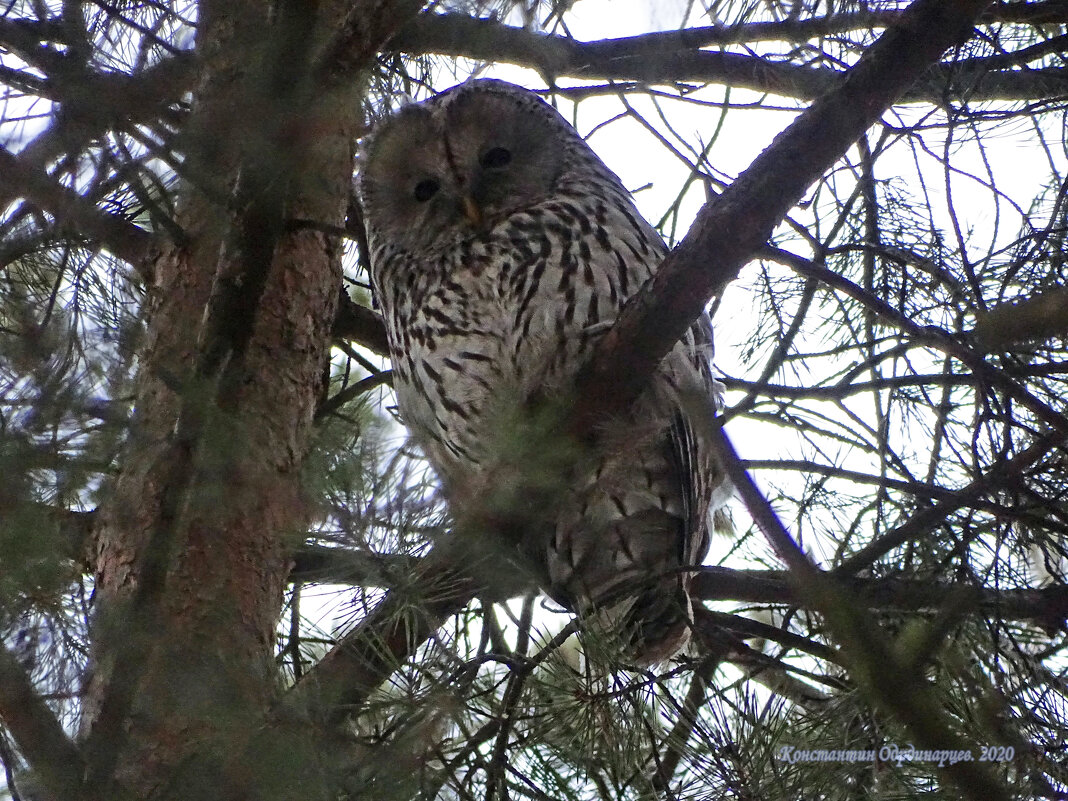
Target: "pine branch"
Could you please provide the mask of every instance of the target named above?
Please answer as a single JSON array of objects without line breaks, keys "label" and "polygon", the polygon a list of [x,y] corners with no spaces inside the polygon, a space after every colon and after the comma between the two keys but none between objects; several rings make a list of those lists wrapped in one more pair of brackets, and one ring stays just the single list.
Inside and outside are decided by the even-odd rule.
[{"label": "pine branch", "polygon": [[[749,477],[725,435],[717,429],[715,439],[717,457],[758,526],[789,568],[790,579],[805,606],[821,614],[831,635],[838,645],[851,676],[873,702],[893,713],[907,727],[921,749],[969,752],[968,744],[956,732],[928,684],[923,671],[889,643],[885,634],[831,575],[818,569],[789,534],[767,501]],[[967,798],[973,801],[1008,801],[1010,795],[994,778],[990,770],[980,763],[963,761],[938,767]]]},{"label": "pine branch", "polygon": [[1016,479],[1022,471],[1048,454],[1051,449],[1063,443],[1066,437],[1058,431],[1051,431],[1037,437],[1031,445],[1010,459],[992,465],[987,472],[956,492],[953,496],[915,514],[908,520],[844,559],[833,571],[839,576],[845,576],[868,569],[875,561],[892,550],[919,536],[927,534],[954,512],[975,502],[1000,482]]},{"label": "pine branch", "polygon": [[[835,87],[844,73],[832,68],[772,61],[765,57],[700,49],[772,41],[800,42],[862,30],[889,28],[905,18],[904,12],[884,11],[837,15],[818,19],[725,25],[653,33],[584,43],[561,35],[539,33],[461,14],[423,14],[406,26],[389,42],[392,49],[413,54],[431,53],[525,66],[538,71],[550,81],[563,76],[588,80],[631,81],[648,84],[695,81],[717,83],[804,100],[814,100]],[[973,100],[1007,99],[1012,100],[1041,99],[1063,94],[1068,84],[1068,71],[1057,68],[1018,71],[1012,68],[1060,50],[1057,44],[1043,43],[1038,47],[931,69],[921,83],[905,90],[901,99],[906,102],[926,101],[941,106],[949,95],[966,93]],[[983,16],[988,23],[1011,21],[1038,25],[1067,16],[1063,4],[1050,2],[1021,15],[1014,7],[1030,4],[1000,4]]]},{"label": "pine branch", "polygon": [[660,746],[664,753],[654,760],[655,765],[650,784],[657,797],[666,797],[670,792],[671,782],[688,748],[689,742],[698,724],[698,713],[705,700],[710,681],[718,665],[718,660],[710,659],[693,672],[688,690],[680,710],[678,719]]},{"label": "pine branch", "polygon": [[470,554],[462,554],[447,542],[439,546],[412,571],[412,585],[419,588],[419,598],[396,588],[350,633],[321,660],[305,674],[274,714],[282,719],[297,710],[310,709],[314,717],[330,724],[340,723],[347,715],[362,708],[370,693],[405,661],[450,617],[461,611],[480,591],[483,585],[469,575]]},{"label": "pine branch", "polygon": [[[0,17],[0,45],[14,53],[48,77],[40,86],[42,96],[64,106],[64,117],[100,125],[109,125],[119,120],[140,119],[155,119],[192,87],[197,75],[192,54],[177,50],[168,58],[156,63],[133,75],[112,71],[107,72],[94,70],[63,41],[67,29],[51,20],[41,21],[16,20]],[[44,43],[56,41],[68,48],[65,52]]]},{"label": "pine branch", "polygon": [[573,431],[589,430],[591,420],[623,410],[638,396],[656,365],[700,315],[709,299],[737,276],[740,269],[764,247],[772,231],[804,193],[925,71],[945,50],[966,40],[972,31],[972,21],[988,3],[978,0],[948,4],[931,0],[917,0],[902,17],[900,25],[889,29],[845,76],[838,89],[813,103],[720,195],[704,205],[684,240],[673,250],[644,289],[627,303],[610,331],[597,342],[595,353],[578,381],[579,406],[573,418]]},{"label": "pine branch", "polygon": [[70,228],[136,267],[144,263],[153,246],[152,234],[117,215],[102,211],[91,201],[74,191],[57,183],[41,170],[25,163],[22,158],[0,146],[0,196],[24,196],[44,211],[55,217],[61,227]]},{"label": "pine branch", "polygon": [[983,353],[970,345],[964,336],[956,336],[936,326],[922,326],[854,283],[819,264],[780,249],[765,247],[763,252],[789,266],[805,277],[817,278],[827,285],[860,302],[881,319],[890,323],[909,335],[915,345],[930,347],[956,359],[968,367],[977,378],[996,387],[1034,414],[1037,418],[1064,437],[1068,437],[1068,417],[1052,408],[1031,394],[1012,377],[986,360]]},{"label": "pine branch", "polygon": [[731,653],[729,662],[744,672],[746,678],[758,682],[776,695],[787,699],[792,703],[809,710],[819,710],[836,696],[818,688],[820,684],[829,685],[832,690],[839,692],[844,689],[843,682],[831,681],[826,677],[808,673],[799,669],[796,665],[787,665],[776,659],[755,649],[743,645]]},{"label": "pine branch", "polygon": [[[289,582],[340,584],[365,587],[388,586],[399,576],[425,571],[422,558],[341,547],[331,547],[307,543],[300,546],[293,555],[293,566],[289,576]],[[691,587],[693,598],[708,601],[729,601],[759,604],[797,605],[802,601],[792,589],[787,572],[770,570],[744,570],[715,566],[702,566],[695,571]],[[839,578],[866,608],[877,610],[920,611],[940,609],[966,585],[896,578],[882,579],[849,575],[850,569],[841,569]],[[976,593],[975,614],[1007,620],[1032,621],[1054,631],[1068,619],[1068,589],[1059,584],[1038,588],[1002,589],[967,587]],[[47,509],[48,514],[58,515],[69,558],[82,562],[97,513]],[[1029,458],[1048,453],[1043,442],[1025,452],[1027,457],[1012,464],[1019,466],[1001,466],[982,480],[983,492],[993,491],[996,486],[990,479],[1017,475]],[[517,582],[509,585],[506,593],[491,596],[501,601],[518,596],[534,588]],[[920,512],[928,527],[916,534],[928,534],[937,523],[924,512]],[[970,498],[974,490],[970,486],[960,491]],[[908,522],[903,525],[914,531],[918,527]],[[887,544],[878,540],[880,550]],[[961,506],[975,503],[967,500]]]},{"label": "pine branch", "polygon": [[60,227],[72,227],[89,240],[97,242],[141,271],[153,237],[145,231],[99,209],[89,200],[54,183],[44,172],[47,165],[63,154],[76,155],[92,142],[111,130],[126,130],[138,123],[150,123],[162,120],[180,121],[173,105],[190,89],[198,74],[191,54],[180,52],[133,75],[92,70],[83,60],[43,44],[51,40],[62,41],[65,30],[62,25],[0,18],[0,42],[47,76],[32,92],[59,105],[52,124],[22,149],[16,158],[5,152],[1,162],[8,181],[0,182],[0,208],[22,195],[57,218]]}]

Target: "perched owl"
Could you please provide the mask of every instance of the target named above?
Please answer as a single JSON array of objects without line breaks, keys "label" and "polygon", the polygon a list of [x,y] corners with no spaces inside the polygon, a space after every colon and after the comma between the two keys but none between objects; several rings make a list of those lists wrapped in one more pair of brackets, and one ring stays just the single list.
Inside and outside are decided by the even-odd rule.
[{"label": "perched owl", "polygon": [[[567,391],[598,338],[609,328],[627,299],[644,285],[667,253],[662,239],[640,215],[625,187],[556,110],[527,90],[494,79],[463,83],[425,102],[407,106],[380,125],[362,146],[358,184],[369,237],[372,280],[386,323],[400,413],[450,494],[488,478],[496,449],[509,440],[500,407]],[[692,617],[685,566],[700,564],[708,549],[710,515],[725,496],[723,472],[712,457],[707,432],[719,402],[709,363],[712,348],[709,322],[702,318],[664,360],[629,415],[606,423],[588,473],[576,479],[555,514],[551,529],[526,546],[551,596],[575,613],[613,629],[636,664],[653,664],[672,656],[689,640]]]}]

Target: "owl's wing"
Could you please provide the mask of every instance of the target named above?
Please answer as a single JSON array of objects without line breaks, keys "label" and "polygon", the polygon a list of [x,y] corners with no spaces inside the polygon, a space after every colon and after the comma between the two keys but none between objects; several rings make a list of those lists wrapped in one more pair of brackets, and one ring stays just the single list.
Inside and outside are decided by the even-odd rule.
[{"label": "owl's wing", "polygon": [[722,385],[715,380],[711,364],[713,344],[711,322],[707,315],[703,314],[687,331],[686,352],[699,377],[698,390],[680,398],[669,428],[670,445],[681,494],[685,533],[679,545],[680,564],[693,565],[702,560],[709,546],[709,505],[723,481],[722,471],[712,455],[708,432],[722,404]]},{"label": "owl's wing", "polygon": [[699,531],[698,509],[700,505],[695,470],[697,451],[697,444],[693,429],[688,419],[681,410],[674,413],[670,427],[671,452],[680,487],[685,532],[679,543],[678,556],[680,565],[689,565],[695,555],[693,546],[694,534]]}]

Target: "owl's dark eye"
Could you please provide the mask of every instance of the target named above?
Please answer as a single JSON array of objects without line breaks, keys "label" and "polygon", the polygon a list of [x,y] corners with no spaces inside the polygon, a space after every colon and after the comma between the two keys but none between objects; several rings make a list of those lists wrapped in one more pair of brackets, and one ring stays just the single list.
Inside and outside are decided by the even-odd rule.
[{"label": "owl's dark eye", "polygon": [[493,147],[485,152],[480,159],[480,165],[484,168],[492,169],[504,167],[510,163],[512,156],[510,151],[501,147]]},{"label": "owl's dark eye", "polygon": [[421,203],[427,201],[436,194],[440,187],[439,182],[433,179],[425,179],[416,184],[414,191],[414,198]]}]

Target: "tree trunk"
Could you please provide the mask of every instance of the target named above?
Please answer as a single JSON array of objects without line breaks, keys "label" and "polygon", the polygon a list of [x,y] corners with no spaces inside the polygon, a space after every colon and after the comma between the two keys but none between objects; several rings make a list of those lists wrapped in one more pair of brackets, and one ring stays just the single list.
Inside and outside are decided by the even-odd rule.
[{"label": "tree trunk", "polygon": [[97,548],[94,674],[88,692],[88,749],[97,792],[107,791],[111,775],[136,796],[225,797],[244,793],[246,767],[230,757],[242,725],[252,723],[272,698],[274,634],[293,543],[307,527],[307,515],[298,477],[324,378],[340,279],[341,241],[300,221],[343,227],[352,170],[352,149],[358,106],[356,89],[323,92],[310,81],[311,41],[335,28],[341,2],[320,14],[288,19],[284,8],[268,23],[268,3],[248,0],[239,4],[202,3],[196,51],[203,70],[186,133],[184,188],[176,218],[185,236],[155,256],[146,306],[147,334],[141,351],[135,422],[120,473],[110,489]]}]

